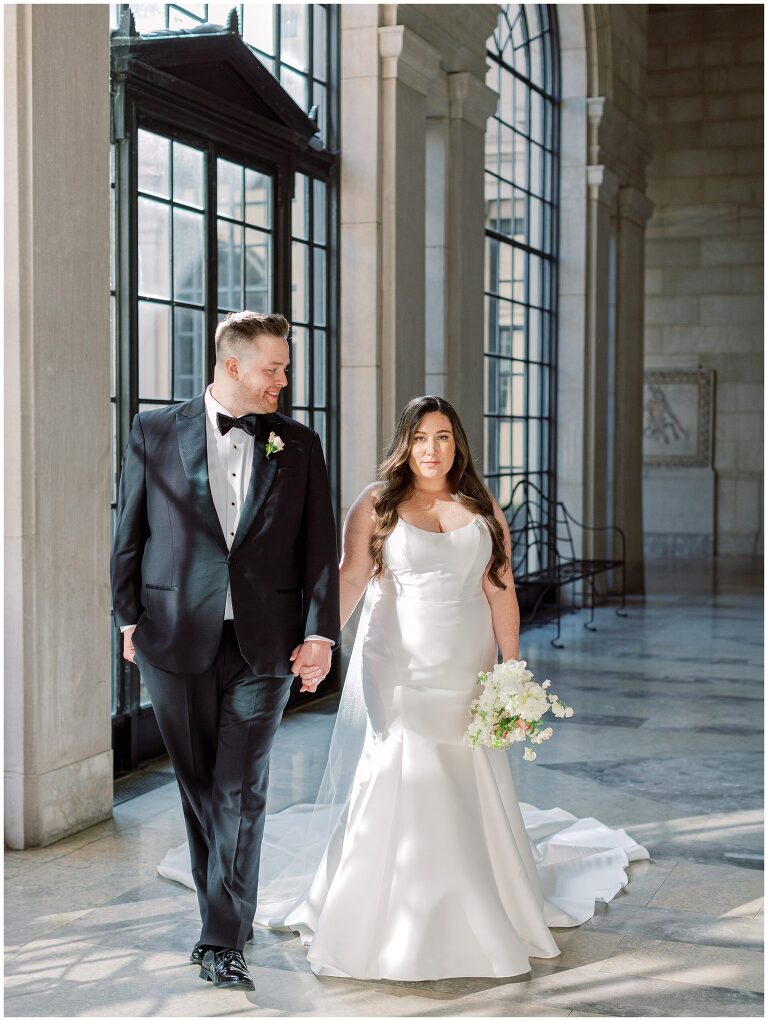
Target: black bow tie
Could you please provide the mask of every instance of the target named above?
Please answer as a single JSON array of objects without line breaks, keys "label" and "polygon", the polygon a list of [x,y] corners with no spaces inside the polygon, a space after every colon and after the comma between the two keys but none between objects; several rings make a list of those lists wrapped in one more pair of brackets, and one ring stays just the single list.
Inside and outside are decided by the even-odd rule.
[{"label": "black bow tie", "polygon": [[220,431],[224,436],[233,428],[239,428],[251,436],[255,436],[258,432],[259,420],[265,417],[254,413],[249,413],[237,418],[228,416],[221,413],[217,413],[217,423]]}]

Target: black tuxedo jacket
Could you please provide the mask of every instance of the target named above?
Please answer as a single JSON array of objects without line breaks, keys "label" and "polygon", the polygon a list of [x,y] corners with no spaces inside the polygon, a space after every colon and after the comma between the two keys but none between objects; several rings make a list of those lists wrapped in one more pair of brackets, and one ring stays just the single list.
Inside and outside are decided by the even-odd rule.
[{"label": "black tuxedo jacket", "polygon": [[[204,394],[182,404],[139,413],[134,420],[122,466],[111,565],[113,612],[116,625],[137,624],[133,639],[139,657],[170,673],[199,673],[212,663],[221,639],[228,582],[231,588],[235,628],[242,653],[255,673],[281,675],[290,673],[290,651],[309,634],[317,633],[338,643],[340,619],[336,530],[325,463],[318,433],[279,413],[260,417],[263,433],[255,436],[250,484],[231,549],[227,548],[209,486]],[[264,444],[272,429],[285,441],[284,449],[267,458]]]}]

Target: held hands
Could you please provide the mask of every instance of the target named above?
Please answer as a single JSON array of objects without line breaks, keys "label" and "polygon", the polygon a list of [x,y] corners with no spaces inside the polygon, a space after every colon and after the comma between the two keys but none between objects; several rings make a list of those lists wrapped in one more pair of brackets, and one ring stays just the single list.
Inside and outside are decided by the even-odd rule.
[{"label": "held hands", "polygon": [[290,658],[293,664],[291,669],[294,676],[301,676],[302,681],[301,692],[314,692],[330,670],[332,645],[328,642],[311,640],[298,645],[291,654]]},{"label": "held hands", "polygon": [[123,649],[123,657],[128,661],[135,664],[135,650],[132,639],[133,633],[135,630],[135,626],[131,626],[123,632],[123,640],[124,644]]}]

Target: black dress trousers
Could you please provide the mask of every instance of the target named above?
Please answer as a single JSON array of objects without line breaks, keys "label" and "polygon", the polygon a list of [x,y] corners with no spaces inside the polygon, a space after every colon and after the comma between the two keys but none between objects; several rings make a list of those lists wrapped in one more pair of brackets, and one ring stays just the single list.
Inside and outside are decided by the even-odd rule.
[{"label": "black dress trousers", "polygon": [[177,674],[166,672],[146,662],[137,653],[137,664],[150,695],[161,734],[173,764],[180,791],[190,849],[191,864],[202,920],[200,942],[242,950],[249,935],[256,907],[260,852],[263,833],[271,746],[290,692],[293,675],[275,677],[255,675],[239,650],[233,621],[225,621],[220,645],[211,667],[199,674]]}]

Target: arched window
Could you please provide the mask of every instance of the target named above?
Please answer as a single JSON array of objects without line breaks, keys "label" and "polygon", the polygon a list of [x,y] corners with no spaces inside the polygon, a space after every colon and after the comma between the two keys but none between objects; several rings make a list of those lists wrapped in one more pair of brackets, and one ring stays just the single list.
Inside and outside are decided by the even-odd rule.
[{"label": "arched window", "polygon": [[485,474],[488,485],[510,518],[513,489],[521,478],[529,478],[548,496],[554,496],[555,466],[555,390],[557,259],[558,57],[556,5],[510,5],[501,6],[496,28],[489,42],[487,83],[500,94],[496,112],[487,122],[485,162]]},{"label": "arched window", "polygon": [[[292,323],[291,371],[280,409],[317,430],[322,440],[334,494],[338,492],[338,427],[334,416],[337,354],[337,283],[333,275],[338,247],[337,159],[335,133],[338,92],[338,12],[333,5],[120,5],[113,5],[111,34],[113,249],[112,295],[113,329],[113,404],[115,480],[133,417],[138,410],[172,404],[198,395],[213,374],[215,327],[229,310],[282,311]],[[127,769],[162,751],[148,695],[135,669],[120,658],[116,635],[113,659],[113,729],[116,766]]]}]

